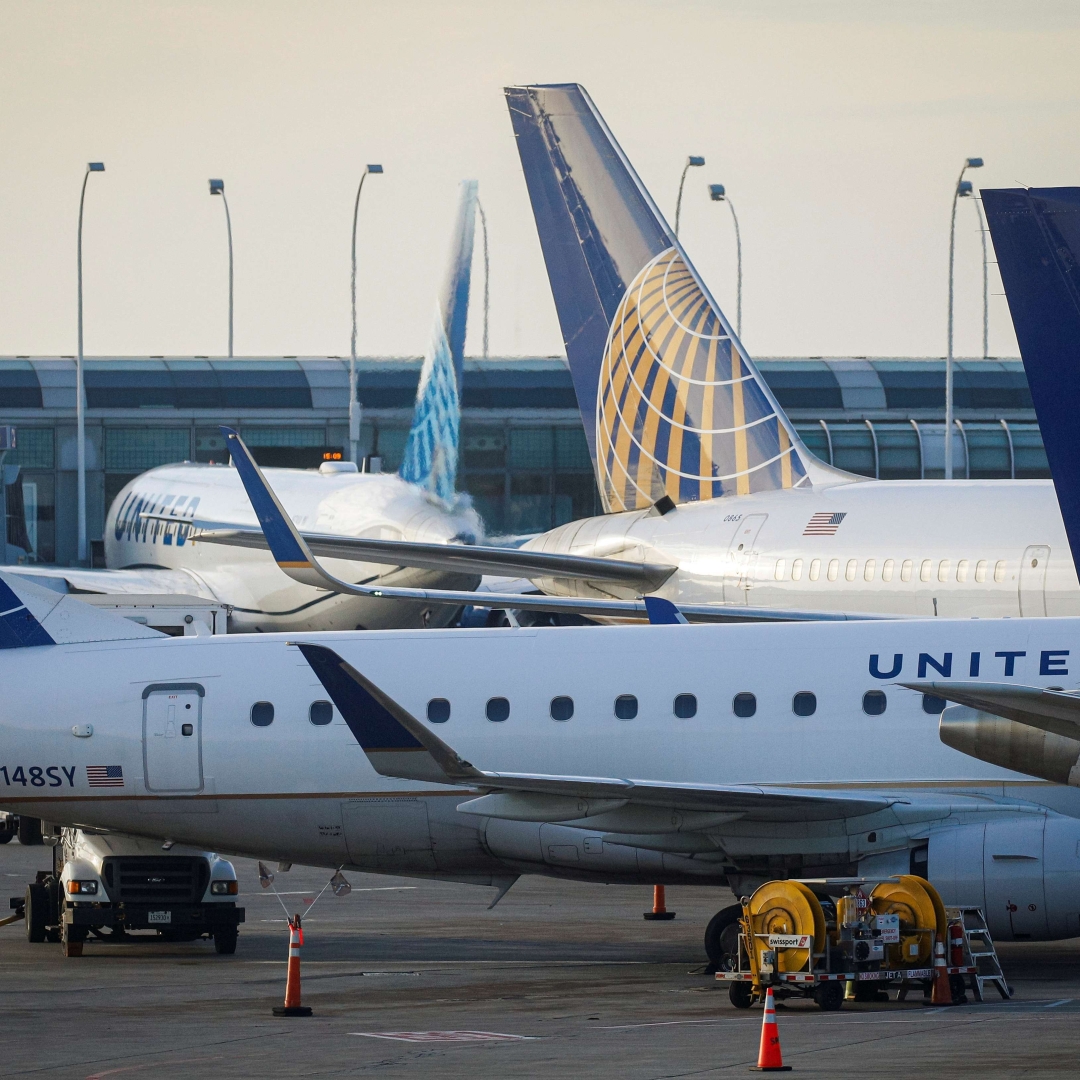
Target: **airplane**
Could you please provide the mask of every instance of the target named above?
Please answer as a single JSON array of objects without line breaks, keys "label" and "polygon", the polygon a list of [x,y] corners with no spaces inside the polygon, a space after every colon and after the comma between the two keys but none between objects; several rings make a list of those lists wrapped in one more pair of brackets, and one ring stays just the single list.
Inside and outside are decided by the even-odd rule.
[{"label": "airplane", "polygon": [[[1080,614],[1080,587],[1050,480],[871,480],[827,466],[808,451],[582,86],[510,86],[505,93],[605,514],[560,525],[521,544],[510,569],[492,549],[456,551],[482,574],[520,573],[553,602],[543,610],[576,612],[600,620],[643,617],[642,594],[667,598],[693,619],[718,618],[824,618],[828,614],[931,616],[1048,616]],[[372,544],[321,533],[305,535],[316,554],[366,561],[376,556]],[[266,545],[256,531],[208,532],[210,542]],[[460,602],[513,607],[509,599],[478,598]],[[530,599],[520,609],[543,607]],[[401,546],[393,557],[411,558]]]}]

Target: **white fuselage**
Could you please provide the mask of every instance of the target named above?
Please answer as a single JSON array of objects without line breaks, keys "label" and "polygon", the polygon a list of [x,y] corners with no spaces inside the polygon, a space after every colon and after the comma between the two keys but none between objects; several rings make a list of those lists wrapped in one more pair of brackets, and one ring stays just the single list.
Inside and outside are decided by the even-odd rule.
[{"label": "white fuselage", "polygon": [[[257,526],[257,521],[236,469],[225,466],[183,464],[158,468],[136,477],[114,500],[105,525],[105,557],[109,569],[156,568],[184,572],[193,582],[187,590],[232,605],[231,631],[327,630],[444,625],[454,613],[454,607],[336,595],[295,582],[280,570],[268,551],[193,542],[179,523],[194,518],[215,523]],[[313,471],[266,469],[266,476],[299,529],[355,537],[443,543],[456,539],[472,542],[482,538],[482,525],[470,507],[448,509],[396,475],[345,473],[326,475]],[[351,582],[372,582],[422,588],[471,588],[477,578],[375,564],[328,560],[333,573]],[[143,513],[176,515],[177,526],[139,517]]]},{"label": "white fuselage", "polygon": [[[725,603],[758,607],[934,616],[1048,616],[1080,614],[1080,589],[1052,482],[1048,481],[859,481],[684,504],[664,516],[641,510],[572,522],[531,540],[528,549],[659,562],[679,567],[657,594],[683,604]],[[562,595],[602,596],[596,585],[544,579],[541,588]],[[630,595],[612,587],[607,594]],[[842,514],[840,522],[822,520]]]},{"label": "white fuselage", "polygon": [[[930,836],[930,876],[956,878],[935,853],[933,837],[954,828],[1020,827],[1018,857],[1042,859],[1043,831],[1072,858],[1080,838],[1080,790],[1038,781],[966,756],[943,745],[919,694],[894,685],[896,679],[968,677],[978,652],[982,680],[1075,689],[1080,685],[1080,619],[1001,620],[400,631],[304,635],[333,649],[411,713],[424,719],[431,698],[450,701],[451,716],[431,729],[480,769],[557,776],[593,776],[656,782],[761,785],[889,793],[901,801],[863,817],[808,821],[802,813],[721,824],[693,854],[676,839],[620,843],[598,822],[563,824],[481,818],[455,810],[477,792],[378,776],[335,708],[329,725],[313,725],[311,706],[328,695],[285,635],[150,640],[12,649],[0,651],[0,808],[61,822],[162,837],[215,850],[300,862],[488,883],[526,871],[605,881],[720,883],[772,874],[847,873],[895,851],[906,873],[908,847]],[[1036,936],[1057,936],[1080,909],[1079,859],[1071,877],[1047,874],[1068,894],[1041,914]],[[91,789],[86,766],[120,766],[123,786]],[[573,718],[557,723],[548,713],[553,696],[573,698]],[[872,689],[888,695],[884,715],[866,715],[862,696]],[[486,701],[507,697],[510,717],[500,724],[486,719]],[[682,693],[696,696],[696,716],[676,719],[672,701]],[[618,720],[613,703],[622,694],[638,698],[635,719]],[[807,692],[817,696],[813,715],[794,715],[793,698]],[[754,716],[734,715],[735,694],[756,695]],[[1016,869],[987,857],[986,882]],[[78,737],[72,725],[93,725],[91,737]],[[1044,882],[1025,861],[1026,880]],[[982,875],[982,832],[976,858]]]}]

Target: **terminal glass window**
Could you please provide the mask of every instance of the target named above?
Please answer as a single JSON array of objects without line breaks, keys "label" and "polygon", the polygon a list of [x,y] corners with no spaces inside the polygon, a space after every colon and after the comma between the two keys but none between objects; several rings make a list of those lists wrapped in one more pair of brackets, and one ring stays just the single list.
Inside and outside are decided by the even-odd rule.
[{"label": "terminal glass window", "polygon": [[498,723],[506,721],[510,714],[510,705],[507,698],[502,697],[495,697],[488,700],[486,707],[486,715],[489,721]]},{"label": "terminal glass window", "polygon": [[877,439],[879,455],[879,479],[920,479],[922,466],[919,433],[909,424],[896,424],[874,423],[874,431]]},{"label": "terminal glass window", "polygon": [[697,700],[695,695],[691,694],[680,694],[674,699],[673,706],[674,715],[678,718],[682,719],[686,719],[694,717],[697,711]]},{"label": "terminal glass window", "polygon": [[792,709],[796,716],[804,717],[813,715],[816,711],[817,704],[815,695],[810,692],[800,692],[794,695],[792,703]]},{"label": "terminal glass window", "polygon": [[556,721],[565,722],[572,718],[574,711],[574,704],[572,698],[565,696],[559,696],[551,699],[549,711],[551,718]]},{"label": "terminal glass window", "polygon": [[189,428],[160,428],[105,428],[105,441],[104,464],[106,470],[129,474],[142,472],[159,466],[191,460],[191,432]]},{"label": "terminal glass window", "polygon": [[630,695],[622,695],[616,698],[614,706],[615,716],[621,720],[632,720],[637,716],[638,710],[638,702],[636,696]]},{"label": "terminal glass window", "polygon": [[742,692],[735,695],[733,702],[733,711],[736,716],[742,718],[748,718],[754,716],[756,712],[756,698],[754,694],[747,692]]}]

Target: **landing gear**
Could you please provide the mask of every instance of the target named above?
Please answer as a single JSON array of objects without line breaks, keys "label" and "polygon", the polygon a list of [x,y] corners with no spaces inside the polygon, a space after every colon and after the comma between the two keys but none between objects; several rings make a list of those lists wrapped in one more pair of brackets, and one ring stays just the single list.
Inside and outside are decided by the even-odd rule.
[{"label": "landing gear", "polygon": [[712,917],[707,926],[704,937],[705,950],[713,970],[728,970],[734,968],[737,962],[740,930],[739,921],[742,914],[742,905],[736,904],[723,909]]}]

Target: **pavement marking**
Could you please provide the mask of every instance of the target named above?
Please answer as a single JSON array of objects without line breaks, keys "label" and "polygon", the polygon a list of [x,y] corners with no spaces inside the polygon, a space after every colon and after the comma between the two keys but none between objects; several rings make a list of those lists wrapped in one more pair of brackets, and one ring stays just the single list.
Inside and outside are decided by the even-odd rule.
[{"label": "pavement marking", "polygon": [[1044,1006],[1044,1008],[1049,1009],[1053,1008],[1070,1003],[1073,999],[1061,999]]},{"label": "pavement marking", "polygon": [[501,1033],[462,1030],[457,1031],[390,1032],[380,1033],[371,1033],[353,1032],[348,1034],[356,1036],[388,1040],[419,1043],[450,1042],[462,1043],[467,1042],[530,1041],[534,1041],[540,1038]]},{"label": "pavement marking", "polygon": [[[264,896],[271,897],[275,895],[282,896],[311,896],[315,889],[293,891],[282,891],[263,893],[244,893],[245,899],[250,899],[251,897]],[[350,892],[402,891],[416,891],[419,887],[411,886],[396,886],[394,887],[353,887]]]}]

